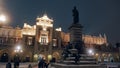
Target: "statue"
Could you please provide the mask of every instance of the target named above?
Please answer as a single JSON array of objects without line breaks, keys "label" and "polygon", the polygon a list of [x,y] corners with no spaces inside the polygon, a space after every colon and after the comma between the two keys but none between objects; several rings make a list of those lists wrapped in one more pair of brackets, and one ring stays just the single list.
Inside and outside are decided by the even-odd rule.
[{"label": "statue", "polygon": [[72,11],[73,13],[73,23],[75,24],[79,22],[79,13],[77,9],[76,10],[76,5]]}]

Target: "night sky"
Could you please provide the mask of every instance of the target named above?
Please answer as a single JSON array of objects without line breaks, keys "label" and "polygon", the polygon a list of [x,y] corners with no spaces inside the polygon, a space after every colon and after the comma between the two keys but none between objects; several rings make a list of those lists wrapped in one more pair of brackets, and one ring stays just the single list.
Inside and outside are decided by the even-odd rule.
[{"label": "night sky", "polygon": [[61,26],[63,30],[63,31],[67,32],[69,27],[73,21],[72,20],[72,10],[74,6],[76,6],[79,12],[79,15],[80,23],[84,26],[83,31],[84,34],[89,34],[93,35],[106,34],[108,39],[108,42],[114,43],[116,42],[120,42],[120,0],[0,0],[0,14],[2,14],[6,15],[8,19],[7,23],[10,23],[10,25],[14,26],[14,27],[18,25],[21,27],[23,27],[23,25],[25,22],[31,25],[33,25],[37,22],[35,21],[37,16],[42,16],[46,13],[48,16],[54,20],[54,27],[58,27]]}]

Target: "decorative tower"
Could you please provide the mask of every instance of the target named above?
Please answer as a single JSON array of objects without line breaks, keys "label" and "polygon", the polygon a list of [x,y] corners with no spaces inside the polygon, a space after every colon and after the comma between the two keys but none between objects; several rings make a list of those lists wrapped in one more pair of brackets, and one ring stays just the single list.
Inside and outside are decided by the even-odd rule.
[{"label": "decorative tower", "polygon": [[[52,22],[53,22],[53,20],[49,18],[48,17],[46,14],[43,17],[40,18],[40,17],[39,17],[36,19],[38,21],[36,22],[36,35],[35,35],[35,51],[37,51],[35,53],[38,53],[38,54],[46,52],[45,54],[49,52],[50,53],[52,49],[51,49],[52,47],[51,46],[52,46],[52,31],[53,31],[53,23]],[[44,50],[45,49],[45,50]],[[47,52],[48,51],[48,52]]]}]

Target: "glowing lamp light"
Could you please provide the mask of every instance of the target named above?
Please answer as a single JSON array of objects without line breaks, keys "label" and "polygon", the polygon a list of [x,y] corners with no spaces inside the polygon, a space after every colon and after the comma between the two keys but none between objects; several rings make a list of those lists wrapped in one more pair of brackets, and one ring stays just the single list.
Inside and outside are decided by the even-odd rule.
[{"label": "glowing lamp light", "polygon": [[20,52],[23,52],[23,50],[20,50]]},{"label": "glowing lamp light", "polygon": [[100,54],[96,53],[95,56],[98,56]]},{"label": "glowing lamp light", "polygon": [[87,51],[90,53],[94,52],[90,49],[90,50]]},{"label": "glowing lamp light", "polygon": [[90,55],[94,55],[94,53],[93,49],[88,49],[88,54]]},{"label": "glowing lamp light", "polygon": [[55,31],[62,31],[62,28],[60,27],[55,29],[57,30]]},{"label": "glowing lamp light", "polygon": [[17,46],[17,50],[20,50],[22,48],[19,46]]},{"label": "glowing lamp light", "polygon": [[34,58],[38,58],[38,55],[36,54],[35,53]]},{"label": "glowing lamp light", "polygon": [[48,59],[51,60],[52,59],[52,55],[48,55]]},{"label": "glowing lamp light", "polygon": [[19,53],[19,52],[22,53],[23,51],[21,47],[22,46],[17,46],[14,51],[14,52]]},{"label": "glowing lamp light", "polygon": [[0,21],[4,22],[5,20],[6,22],[6,17],[4,15],[0,15]]}]

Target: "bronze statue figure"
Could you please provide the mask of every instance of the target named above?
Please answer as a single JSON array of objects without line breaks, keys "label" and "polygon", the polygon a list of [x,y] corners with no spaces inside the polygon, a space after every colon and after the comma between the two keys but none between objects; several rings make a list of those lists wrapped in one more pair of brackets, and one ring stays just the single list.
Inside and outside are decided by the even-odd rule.
[{"label": "bronze statue figure", "polygon": [[73,11],[72,9],[73,15],[73,22],[74,24],[79,23],[79,13],[77,9],[76,10],[76,6],[75,5]]}]

